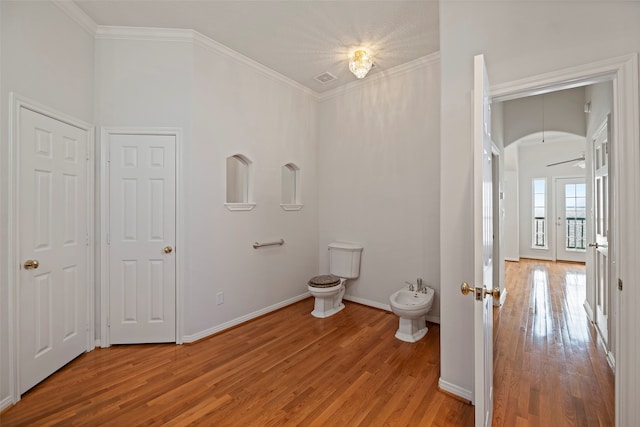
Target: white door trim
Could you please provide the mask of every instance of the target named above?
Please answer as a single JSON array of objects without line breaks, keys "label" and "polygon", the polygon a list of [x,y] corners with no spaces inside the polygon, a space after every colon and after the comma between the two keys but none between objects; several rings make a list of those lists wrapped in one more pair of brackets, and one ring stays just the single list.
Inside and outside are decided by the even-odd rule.
[{"label": "white door trim", "polygon": [[515,98],[604,81],[612,81],[614,94],[614,114],[612,118],[612,140],[615,145],[611,149],[610,162],[614,176],[611,198],[612,214],[615,226],[611,231],[614,242],[610,249],[612,260],[611,276],[617,285],[618,278],[624,281],[624,299],[618,291],[616,299],[619,308],[615,326],[616,369],[615,374],[615,414],[616,426],[632,425],[640,416],[640,408],[636,405],[637,385],[640,381],[640,367],[636,364],[637,355],[640,351],[640,331],[637,327],[638,322],[637,307],[640,302],[640,262],[640,229],[637,225],[637,214],[640,210],[640,134],[640,101],[638,75],[638,53],[632,54],[502,84],[492,87],[491,94],[494,101],[504,101]]},{"label": "white door trim", "polygon": [[9,159],[8,207],[8,293],[9,370],[10,391],[14,405],[20,400],[19,379],[20,371],[19,348],[19,306],[20,276],[19,271],[20,261],[17,256],[20,252],[18,233],[20,217],[18,198],[19,188],[19,139],[20,109],[24,108],[86,131],[87,135],[87,201],[86,210],[89,241],[87,248],[86,282],[89,286],[86,290],[87,317],[86,322],[86,352],[94,349],[95,336],[94,313],[94,291],[95,287],[94,272],[94,219],[95,215],[94,202],[94,138],[95,130],[93,125],[39,103],[28,98],[12,92],[9,96],[10,101],[8,127],[9,143],[8,155]]},{"label": "white door trim", "polygon": [[101,335],[100,346],[104,348],[111,346],[107,324],[107,319],[109,311],[109,252],[107,242],[107,236],[109,232],[109,170],[107,166],[108,148],[109,135],[163,135],[174,136],[176,140],[176,201],[176,241],[175,245],[176,269],[176,344],[183,344],[183,276],[184,244],[182,198],[182,170],[181,166],[182,152],[182,132],[181,128],[159,127],[102,127],[100,138],[100,260],[100,273]]}]

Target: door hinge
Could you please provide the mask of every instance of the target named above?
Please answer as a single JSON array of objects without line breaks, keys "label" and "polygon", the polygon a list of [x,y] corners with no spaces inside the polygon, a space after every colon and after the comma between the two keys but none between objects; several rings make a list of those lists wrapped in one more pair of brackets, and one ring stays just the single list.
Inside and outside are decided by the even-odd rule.
[{"label": "door hinge", "polygon": [[107,245],[110,245],[110,233],[107,233],[106,237]]},{"label": "door hinge", "polygon": [[623,283],[622,279],[619,278],[618,281],[618,288],[621,292],[623,289]]},{"label": "door hinge", "polygon": [[87,233],[85,236],[85,240],[86,246],[89,246],[89,236]]},{"label": "door hinge", "polygon": [[106,321],[107,323],[107,327],[108,327],[112,326],[110,324],[110,317],[107,317]]}]

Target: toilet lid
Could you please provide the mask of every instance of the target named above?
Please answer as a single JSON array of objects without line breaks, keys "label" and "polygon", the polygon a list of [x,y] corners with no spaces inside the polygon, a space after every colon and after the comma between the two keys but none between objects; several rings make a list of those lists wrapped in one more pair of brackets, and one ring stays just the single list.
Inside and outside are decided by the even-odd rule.
[{"label": "toilet lid", "polygon": [[332,275],[321,275],[313,277],[309,280],[308,284],[313,287],[321,287],[321,288],[334,286],[340,283],[340,278],[336,276]]}]

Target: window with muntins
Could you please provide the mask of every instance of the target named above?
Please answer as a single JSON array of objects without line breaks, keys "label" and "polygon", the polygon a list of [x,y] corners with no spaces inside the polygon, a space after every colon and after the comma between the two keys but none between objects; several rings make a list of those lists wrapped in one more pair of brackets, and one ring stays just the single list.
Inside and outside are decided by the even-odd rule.
[{"label": "window with muntins", "polygon": [[533,220],[532,247],[537,248],[547,248],[547,221],[546,198],[546,179],[542,178],[533,180]]}]

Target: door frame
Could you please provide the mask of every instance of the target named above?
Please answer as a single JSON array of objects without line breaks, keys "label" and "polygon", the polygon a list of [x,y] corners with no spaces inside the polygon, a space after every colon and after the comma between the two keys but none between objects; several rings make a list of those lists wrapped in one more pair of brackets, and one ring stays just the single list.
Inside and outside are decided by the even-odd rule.
[{"label": "door frame", "polygon": [[610,230],[614,241],[612,259],[616,261],[610,273],[615,282],[619,278],[627,284],[623,287],[624,299],[617,291],[615,298],[618,308],[615,324],[616,367],[615,372],[615,413],[616,425],[631,425],[638,410],[635,406],[634,393],[640,375],[633,356],[637,351],[637,344],[640,340],[640,331],[636,326],[635,308],[640,302],[640,287],[636,284],[640,275],[640,266],[637,262],[640,252],[640,228],[636,225],[637,213],[640,209],[640,125],[638,121],[640,110],[638,72],[638,53],[623,56],[496,85],[491,88],[491,96],[494,101],[503,101],[605,81],[613,81],[613,92],[612,141],[616,144],[611,147],[610,159],[614,181],[612,185],[611,210],[615,226]]},{"label": "door frame", "polygon": [[86,206],[88,242],[86,253],[87,258],[86,273],[86,302],[87,306],[86,317],[86,352],[95,349],[94,297],[95,293],[94,252],[94,221],[95,215],[94,200],[94,166],[95,127],[91,124],[37,102],[12,91],[9,95],[10,102],[8,126],[9,145],[8,150],[8,204],[8,311],[9,381],[13,405],[21,399],[20,391],[19,324],[20,260],[20,244],[18,236],[20,224],[19,188],[20,164],[19,134],[20,124],[20,110],[24,108],[80,129],[87,133],[87,157],[86,181],[87,191]]},{"label": "door frame", "polygon": [[109,310],[109,248],[107,244],[107,236],[109,232],[109,181],[110,177],[108,165],[109,139],[110,135],[162,135],[175,137],[176,145],[176,156],[175,160],[176,180],[175,204],[176,212],[176,240],[174,246],[175,251],[176,273],[175,281],[176,285],[175,296],[176,323],[175,328],[176,344],[183,344],[183,266],[184,234],[182,201],[182,129],[169,127],[101,127],[100,140],[100,230],[100,340],[100,347],[105,348],[111,345],[107,321]]}]

